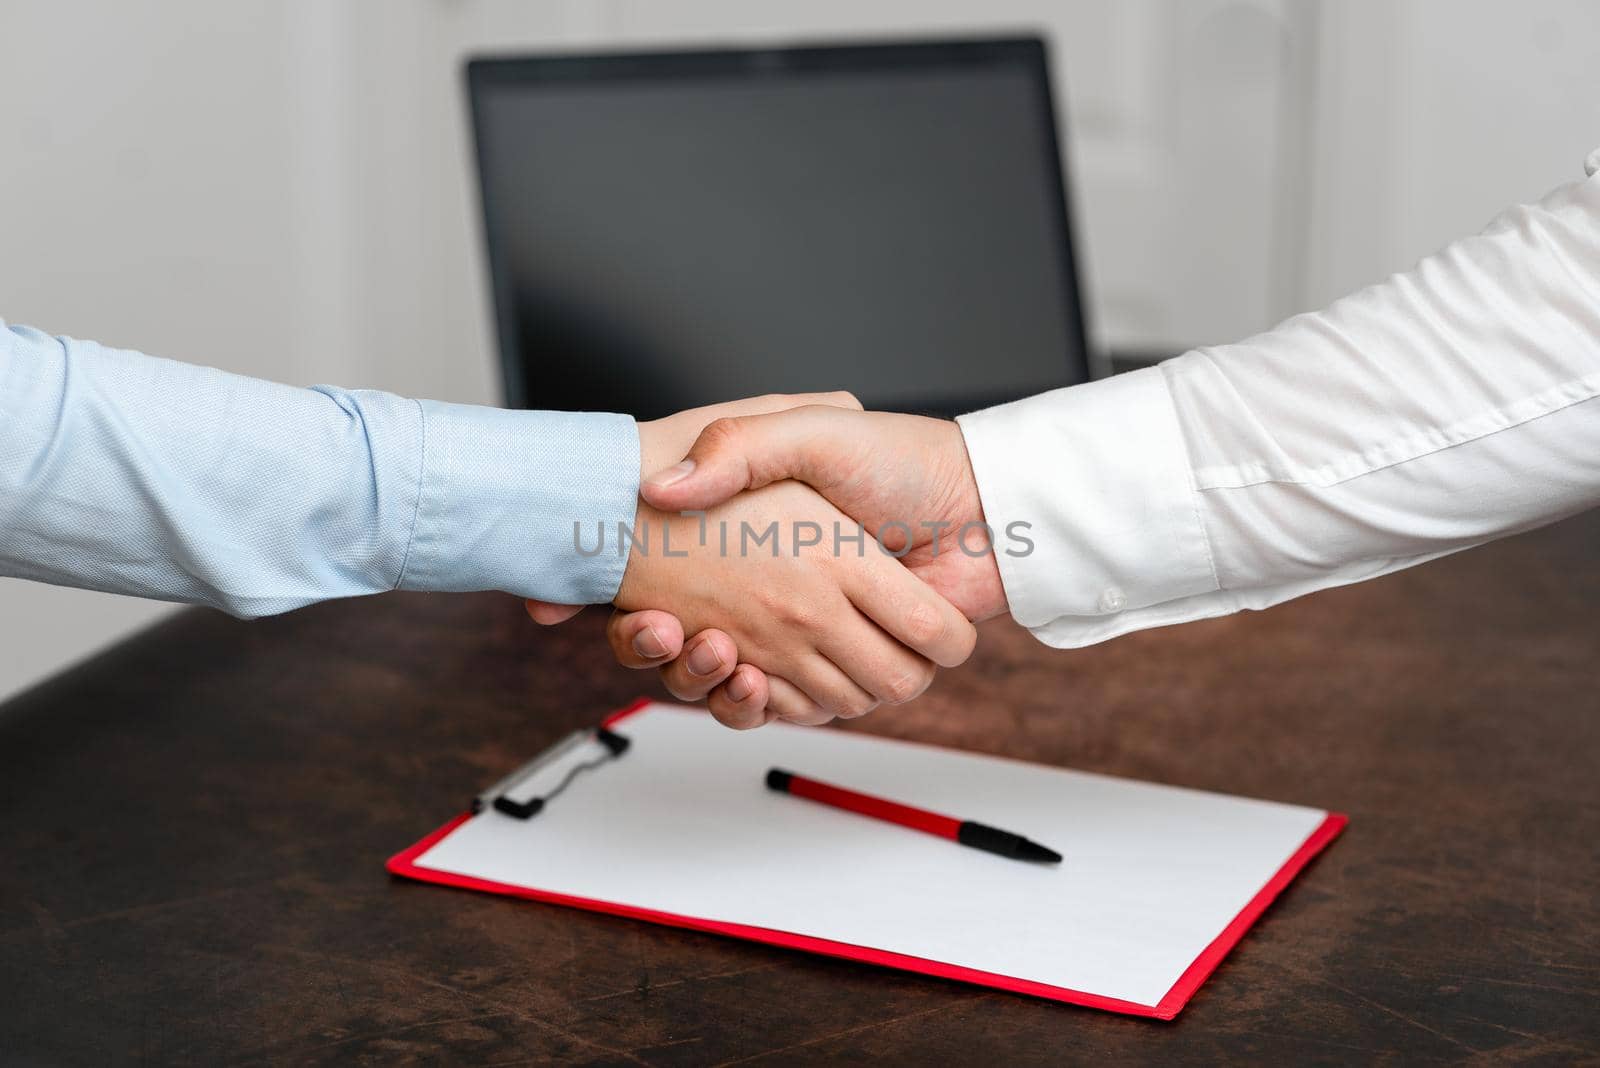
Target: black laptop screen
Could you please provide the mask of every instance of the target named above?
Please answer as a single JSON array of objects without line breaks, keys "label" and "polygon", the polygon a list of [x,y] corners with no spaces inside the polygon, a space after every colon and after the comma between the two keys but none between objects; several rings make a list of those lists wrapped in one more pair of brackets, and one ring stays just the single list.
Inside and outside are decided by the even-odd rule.
[{"label": "black laptop screen", "polygon": [[1083,338],[1042,49],[1027,42],[966,49],[946,46],[476,61],[469,66],[495,303],[510,403],[526,407],[625,411],[645,419],[707,402],[763,393],[849,388],[870,407],[951,413],[1084,380]]}]

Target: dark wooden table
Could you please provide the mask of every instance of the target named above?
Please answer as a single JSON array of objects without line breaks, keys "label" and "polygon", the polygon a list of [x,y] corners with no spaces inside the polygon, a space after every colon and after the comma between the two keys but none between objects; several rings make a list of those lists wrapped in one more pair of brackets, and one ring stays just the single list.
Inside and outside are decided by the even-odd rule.
[{"label": "dark wooden table", "polygon": [[555,631],[538,631],[509,597],[386,596],[248,624],[190,611],[0,709],[0,1060],[44,1064],[444,1061],[450,1063],[1058,1063],[1066,1061],[1456,1061],[1468,1058],[1600,1059],[1600,514],[1361,586],[1327,592],[1274,610],[1132,636],[1081,652],[1050,651],[1008,623],[985,626],[979,654],[913,705],[872,715],[856,728],[1067,766],[1346,810],[1352,827],[1267,914],[1174,1024],[1145,1021],[588,913],[391,880],[382,861],[460,808],[464,795],[564,732],[653,687],[653,678],[612,667],[599,640],[601,614]]}]

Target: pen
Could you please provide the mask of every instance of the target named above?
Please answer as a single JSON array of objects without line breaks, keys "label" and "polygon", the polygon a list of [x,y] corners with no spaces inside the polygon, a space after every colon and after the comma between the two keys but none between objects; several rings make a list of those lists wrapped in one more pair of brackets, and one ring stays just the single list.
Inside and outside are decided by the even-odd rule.
[{"label": "pen", "polygon": [[766,782],[769,789],[802,797],[827,805],[956,841],[960,844],[1019,860],[1058,863],[1063,859],[1060,854],[1023,836],[969,820],[961,820],[807,778],[782,769],[773,768],[767,773]]}]

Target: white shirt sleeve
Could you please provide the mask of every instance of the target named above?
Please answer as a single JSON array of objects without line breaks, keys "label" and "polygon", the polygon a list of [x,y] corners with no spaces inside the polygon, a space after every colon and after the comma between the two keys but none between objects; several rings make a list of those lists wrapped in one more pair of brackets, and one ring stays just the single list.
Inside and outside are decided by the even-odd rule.
[{"label": "white shirt sleeve", "polygon": [[1587,161],[1588,180],[1559,189],[1539,204],[1507,210],[1479,235],[1456,242],[1408,271],[1239,344],[1196,350],[1156,367],[962,416],[962,426],[1013,616],[1051,646],[1077,647],[1140,629],[1265,607],[1320,589],[1360,581],[1548,523],[1600,503],[1600,151]]}]

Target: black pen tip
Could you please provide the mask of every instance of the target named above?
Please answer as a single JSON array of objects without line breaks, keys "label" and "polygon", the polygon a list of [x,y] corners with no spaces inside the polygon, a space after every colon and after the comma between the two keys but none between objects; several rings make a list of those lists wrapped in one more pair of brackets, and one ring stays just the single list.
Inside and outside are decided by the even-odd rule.
[{"label": "black pen tip", "polygon": [[1060,863],[1063,859],[1062,855],[1044,846],[1023,838],[1018,844],[1016,855],[1018,859],[1047,863]]}]

